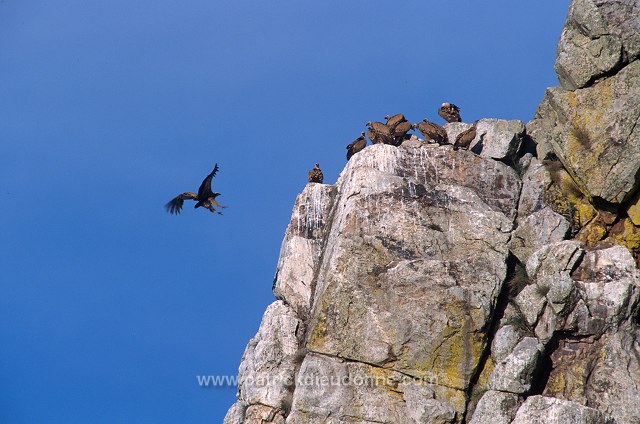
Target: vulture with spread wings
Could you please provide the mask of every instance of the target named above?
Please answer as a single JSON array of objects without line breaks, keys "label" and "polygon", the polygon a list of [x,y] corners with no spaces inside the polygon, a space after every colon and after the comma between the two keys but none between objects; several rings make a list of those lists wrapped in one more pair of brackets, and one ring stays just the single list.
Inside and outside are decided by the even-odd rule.
[{"label": "vulture with spread wings", "polygon": [[194,208],[203,207],[208,209],[212,212],[222,214],[213,207],[226,208],[216,201],[216,197],[221,194],[217,192],[212,192],[211,187],[212,178],[216,175],[219,169],[216,163],[211,173],[206,176],[199,188],[197,194],[192,192],[185,192],[177,196],[166,204],[165,207],[168,212],[172,214],[178,214],[181,212],[185,198],[197,201]]}]

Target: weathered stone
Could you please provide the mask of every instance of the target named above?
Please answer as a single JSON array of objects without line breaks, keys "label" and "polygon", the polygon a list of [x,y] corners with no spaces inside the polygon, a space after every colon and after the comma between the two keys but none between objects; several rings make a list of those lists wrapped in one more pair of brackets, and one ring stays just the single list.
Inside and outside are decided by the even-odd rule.
[{"label": "weathered stone", "polygon": [[[581,298],[584,302],[590,314],[589,318],[592,323],[599,323],[599,332],[619,326],[624,321],[628,320],[635,309],[639,298],[640,283],[634,259],[625,247],[615,246],[607,249],[591,251],[586,253],[580,265],[571,276],[575,280]],[[584,323],[577,326],[584,328]],[[592,333],[598,335],[601,333]]]},{"label": "weathered stone", "polygon": [[640,7],[636,0],[625,0],[612,2],[604,0],[573,0],[570,7],[557,50],[555,68],[560,82],[564,88],[571,90],[585,86],[597,78],[613,71],[625,60],[630,61],[636,58],[640,52]]},{"label": "weathered stone", "polygon": [[477,134],[475,139],[470,147],[471,150],[475,144],[482,140],[482,149],[479,156],[486,158],[505,161],[512,164],[523,141],[525,133],[525,127],[523,122],[518,120],[482,119],[478,121],[476,130]]},{"label": "weathered stone", "polygon": [[604,238],[607,234],[607,226],[597,220],[593,220],[582,228],[574,238],[584,243],[588,247],[592,247],[597,246],[598,242]]},{"label": "weathered stone", "polygon": [[634,198],[630,203],[630,205],[627,210],[627,214],[632,223],[637,226],[640,226],[640,192],[638,192]]},{"label": "weathered stone", "polygon": [[565,27],[561,35],[557,53],[557,59],[555,67],[560,83],[565,89],[572,90],[584,87],[595,78],[604,74],[608,71],[619,65],[622,59],[622,41],[611,35],[603,35],[595,39],[591,39],[575,29]]},{"label": "weathered stone", "polygon": [[540,318],[535,328],[534,332],[536,336],[543,344],[547,344],[552,338],[554,334],[564,322],[564,316],[559,316],[559,313],[555,311],[551,303],[547,303],[543,313]]},{"label": "weathered stone", "polygon": [[296,385],[296,390],[288,423],[332,423],[355,422],[423,423],[428,422],[448,423],[455,422],[456,416],[464,412],[464,392],[435,386],[425,379],[420,381],[396,372],[357,362],[346,361],[332,357],[311,353],[304,359]]},{"label": "weathered stone", "polygon": [[[640,1],[573,0],[558,50],[557,70],[563,87],[549,88],[526,132],[519,121],[480,120],[470,152],[426,143],[413,137],[398,146],[372,145],[351,158],[335,186],[310,184],[298,198],[283,243],[273,291],[281,301],[269,307],[259,331],[248,346],[240,370],[239,398],[227,415],[224,424],[283,423],[457,423],[510,423],[613,423],[640,423],[640,331],[638,325],[640,292],[634,259],[624,247],[590,250],[614,241],[640,253],[640,179],[640,60]],[[528,270],[517,280],[518,265],[504,288],[510,249]],[[445,124],[451,143],[469,123]],[[522,395],[531,394],[533,386],[546,396],[531,396],[518,408]],[[530,152],[536,141],[538,158],[522,152]],[[583,241],[557,241],[566,235]]]},{"label": "weathered stone", "polygon": [[624,327],[605,339],[602,350],[597,351],[599,361],[588,379],[588,387],[586,394],[589,405],[609,413],[620,423],[640,423],[640,392],[638,388],[640,384],[640,332],[636,323]]},{"label": "weathered stone", "polygon": [[246,410],[243,423],[248,424],[269,424],[267,423],[281,424],[285,423],[284,411],[265,405],[256,404],[248,406]]},{"label": "weathered stone", "polygon": [[519,201],[518,210],[518,214],[519,218],[526,218],[531,214],[545,208],[545,193],[546,189],[551,183],[551,178],[549,173],[543,164],[536,158],[531,158],[526,166],[526,170],[522,176],[522,189]]},{"label": "weathered stone", "polygon": [[[490,159],[501,160],[510,163],[514,163],[516,155],[523,141],[525,133],[525,126],[520,120],[505,120],[488,118],[478,120],[476,131],[476,136],[469,146],[469,150],[474,152],[482,157]],[[458,135],[469,128],[472,124],[458,122],[444,124],[444,127],[447,133],[450,144],[454,143]]]},{"label": "weathered stone", "polygon": [[[470,128],[472,124],[471,123],[457,122],[453,122],[451,123],[447,123],[443,125],[443,127],[447,133],[447,136],[450,144],[454,144],[455,141],[458,135],[463,132]],[[478,139],[478,137],[476,137],[469,147],[471,148]]]},{"label": "weathered stone", "polygon": [[636,258],[640,252],[640,226],[636,226],[628,217],[614,224],[609,233],[609,239],[628,248],[628,249],[636,254]]},{"label": "weathered stone", "polygon": [[245,420],[245,416],[247,405],[239,401],[237,401],[231,406],[227,412],[223,421],[223,424],[244,424]]},{"label": "weathered stone", "polygon": [[542,209],[532,213],[518,220],[518,226],[513,233],[509,245],[511,251],[521,262],[525,263],[533,252],[547,244],[563,240],[567,234],[570,228],[570,224],[563,216],[556,213],[547,206]]},{"label": "weathered stone", "polygon": [[539,285],[549,287],[551,287],[551,281],[564,273],[570,273],[573,269],[577,262],[583,256],[582,244],[576,241],[568,240],[547,245],[532,254],[526,264],[527,274],[530,276],[536,276]]},{"label": "weathered stone", "polygon": [[[386,367],[417,377],[437,375],[440,384],[464,390],[475,371],[487,341],[487,335],[483,332],[506,272],[507,241],[518,196],[501,199],[500,187],[518,183],[513,170],[499,162],[486,160],[464,151],[455,152],[448,147],[413,149],[399,149],[383,145],[368,147],[368,154],[352,159],[338,181],[340,195],[331,232],[318,278],[318,285],[307,346],[313,351]],[[464,159],[463,175],[473,175],[476,181],[472,189],[457,172]],[[484,186],[498,187],[498,192],[484,193]],[[477,166],[494,168],[484,173],[474,171]],[[496,206],[489,208],[484,199]]]},{"label": "weathered stone", "polygon": [[554,398],[539,396],[531,396],[521,405],[517,412],[512,424],[556,424],[573,423],[596,424],[614,424],[617,422],[613,418],[598,410],[591,408],[572,402]]},{"label": "weathered stone", "polygon": [[586,252],[580,264],[571,275],[574,281],[575,290],[570,295],[578,299],[571,311],[565,321],[561,315],[548,308],[536,328],[536,335],[542,339],[551,337],[556,330],[561,330],[569,336],[558,340],[558,345],[551,355],[552,366],[544,394],[591,405],[612,415],[621,422],[640,422],[640,394],[635,390],[629,390],[629,387],[636,387],[640,381],[640,347],[638,343],[638,330],[634,318],[638,311],[639,293],[639,281],[635,263],[628,250],[621,246],[615,246],[610,248]]},{"label": "weathered stone", "polygon": [[544,150],[551,150],[562,162],[585,194],[614,203],[620,203],[633,195],[640,182],[635,179],[640,171],[640,125],[637,125],[640,117],[640,61],[635,61],[625,67],[613,77],[605,79],[590,87],[573,91],[567,91],[559,87],[548,89],[542,102],[538,108],[535,121],[528,125],[539,146],[548,145]]},{"label": "weathered stone", "polygon": [[505,325],[498,330],[494,336],[491,347],[491,353],[494,363],[502,362],[513,350],[518,343],[523,337],[521,329],[513,325]]},{"label": "weathered stone", "polygon": [[533,374],[536,368],[543,347],[538,339],[530,337],[525,337],[520,341],[509,355],[503,361],[496,363],[488,385],[488,389],[520,394],[526,393],[531,387]]},{"label": "weathered stone", "polygon": [[300,346],[303,334],[303,324],[292,309],[281,301],[276,301],[267,308],[257,334],[248,344],[241,362],[238,379],[238,399],[246,405],[252,405],[259,404],[282,410],[292,399],[296,368],[302,360]]},{"label": "weathered stone", "polygon": [[282,244],[273,289],[275,296],[285,301],[295,310],[299,317],[306,318],[310,309],[310,301],[315,283],[314,278],[319,263],[324,237],[325,228],[330,219],[330,213],[335,195],[335,186],[320,184],[308,184],[296,200],[291,219]]},{"label": "weathered stone", "polygon": [[511,393],[496,391],[488,391],[483,395],[474,412],[469,424],[510,424],[515,416],[516,412],[522,401],[519,395]]},{"label": "weathered stone", "polygon": [[540,287],[535,284],[531,284],[524,287],[516,297],[514,301],[526,322],[528,326],[535,326],[540,316],[546,305],[547,301],[545,293],[541,291]]}]

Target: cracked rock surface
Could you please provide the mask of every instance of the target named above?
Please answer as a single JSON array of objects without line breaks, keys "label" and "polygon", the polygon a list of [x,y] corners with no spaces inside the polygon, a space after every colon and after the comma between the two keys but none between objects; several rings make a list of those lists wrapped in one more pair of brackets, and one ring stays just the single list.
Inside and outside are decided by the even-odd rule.
[{"label": "cracked rock surface", "polygon": [[[224,424],[301,423],[640,423],[640,227],[640,61],[640,0],[573,0],[558,47],[556,67],[561,86],[548,89],[531,123],[481,118],[469,151],[427,143],[414,136],[398,147],[380,144],[366,147],[350,159],[335,184],[308,184],[296,200],[280,253],[273,288],[277,300],[267,308],[257,334],[248,344],[240,366],[237,402],[229,409]],[[452,123],[444,125],[451,141],[471,123]]]}]

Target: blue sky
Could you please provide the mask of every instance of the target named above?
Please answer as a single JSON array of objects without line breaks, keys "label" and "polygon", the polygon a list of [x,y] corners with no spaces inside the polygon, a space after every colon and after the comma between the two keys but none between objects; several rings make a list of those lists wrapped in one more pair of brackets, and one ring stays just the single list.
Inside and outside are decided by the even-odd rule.
[{"label": "blue sky", "polygon": [[[196,374],[235,375],[246,343],[255,334],[265,307],[272,301],[271,286],[281,242],[296,195],[305,187],[307,171],[319,161],[328,183],[334,182],[345,163],[345,146],[363,131],[366,123],[400,111],[416,123],[424,117],[442,123],[435,111],[444,100],[460,105],[464,122],[487,117],[530,120],[547,86],[558,85],[553,70],[555,50],[569,0],[472,2],[290,1],[121,0],[0,0],[0,264],[0,423],[219,422],[235,398],[235,388],[199,388]],[[187,204],[181,216],[169,216],[162,205],[181,191],[195,190],[217,161],[221,169],[213,184],[227,208],[221,217]]]}]

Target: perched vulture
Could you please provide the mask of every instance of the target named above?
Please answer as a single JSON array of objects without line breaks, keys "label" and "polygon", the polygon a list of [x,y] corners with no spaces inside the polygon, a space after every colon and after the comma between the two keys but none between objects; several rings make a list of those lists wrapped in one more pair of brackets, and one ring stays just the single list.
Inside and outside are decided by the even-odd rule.
[{"label": "perched vulture", "polygon": [[459,134],[456,138],[454,145],[454,149],[458,149],[461,148],[467,150],[472,142],[476,136],[476,128],[478,121],[475,121],[471,127]]},{"label": "perched vulture", "polygon": [[322,183],[323,181],[323,174],[320,168],[318,163],[316,163],[313,169],[310,170],[308,174],[308,180],[309,182],[318,183]]},{"label": "perched vulture", "polygon": [[385,118],[387,120],[386,124],[389,128],[393,128],[394,127],[401,122],[407,121],[404,115],[400,113],[392,116],[387,115]]},{"label": "perched vulture", "polygon": [[365,133],[361,131],[361,135],[355,140],[346,147],[347,151],[347,155],[346,156],[347,160],[351,160],[350,159],[354,154],[359,152],[364,149],[365,145],[366,147],[366,142]]},{"label": "perched vulture", "polygon": [[216,175],[219,169],[216,163],[212,171],[212,172],[205,177],[200,186],[197,193],[185,192],[177,196],[166,204],[165,207],[168,212],[172,214],[178,214],[181,212],[185,198],[197,201],[194,208],[203,207],[208,209],[212,212],[222,214],[213,207],[223,208],[227,207],[220,205],[215,198],[221,194],[217,192],[212,192],[211,187],[212,178]]},{"label": "perched vulture", "polygon": [[394,145],[399,146],[405,139],[407,132],[414,128],[411,123],[407,121],[404,121],[397,124],[393,130],[394,141],[395,141]]},{"label": "perched vulture", "polygon": [[386,124],[390,131],[393,137],[393,142],[392,144],[398,146],[403,142],[407,132],[413,128],[412,124],[406,120],[403,114],[397,114],[393,116],[384,116],[387,120]]},{"label": "perched vulture", "polygon": [[438,112],[439,115],[448,122],[461,122],[460,111],[459,107],[453,104],[449,103],[443,103]]},{"label": "perched vulture", "polygon": [[448,138],[446,130],[443,127],[431,122],[424,118],[422,122],[415,124],[415,126],[425,138],[425,140],[432,140],[441,145],[448,144]]},{"label": "perched vulture", "polygon": [[393,144],[394,140],[393,135],[387,125],[381,122],[367,122],[368,130],[367,135],[373,144],[383,143],[386,144]]}]

